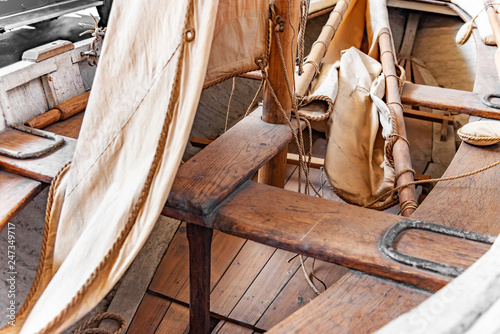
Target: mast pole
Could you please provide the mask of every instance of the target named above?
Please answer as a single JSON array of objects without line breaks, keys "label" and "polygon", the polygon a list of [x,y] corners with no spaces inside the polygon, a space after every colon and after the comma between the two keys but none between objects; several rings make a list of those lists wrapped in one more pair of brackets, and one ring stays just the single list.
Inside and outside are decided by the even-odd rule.
[{"label": "mast pole", "polygon": [[[295,63],[297,46],[298,30],[300,11],[300,0],[274,0],[276,15],[280,17],[284,20],[283,31],[279,32],[279,36],[289,82],[293,90],[294,85]],[[268,77],[273,90],[286,113],[288,118],[290,119],[292,103],[287,85],[285,73],[282,65],[278,42],[276,38],[273,25],[271,32],[270,41],[270,55],[268,71]],[[259,170],[258,181],[265,184],[282,188],[284,187],[287,156],[287,148],[285,147],[265,165]],[[287,120],[280,110],[271,92],[271,88],[266,85],[264,92],[262,119],[263,121],[274,124],[286,124]]]}]

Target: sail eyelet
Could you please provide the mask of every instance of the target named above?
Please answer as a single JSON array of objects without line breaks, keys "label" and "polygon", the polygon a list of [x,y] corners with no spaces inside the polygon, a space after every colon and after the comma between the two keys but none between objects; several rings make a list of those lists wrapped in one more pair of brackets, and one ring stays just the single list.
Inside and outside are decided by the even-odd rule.
[{"label": "sail eyelet", "polygon": [[186,28],[184,32],[184,37],[185,41],[189,42],[193,40],[194,40],[195,36],[195,32],[194,28]]}]

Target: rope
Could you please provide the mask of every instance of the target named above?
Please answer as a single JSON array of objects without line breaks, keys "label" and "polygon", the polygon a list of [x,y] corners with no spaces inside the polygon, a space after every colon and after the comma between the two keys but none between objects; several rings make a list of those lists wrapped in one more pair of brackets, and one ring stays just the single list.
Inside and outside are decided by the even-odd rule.
[{"label": "rope", "polygon": [[[418,185],[428,183],[432,183],[446,181],[450,181],[459,179],[475,175],[492,168],[500,164],[500,160],[477,170],[471,172],[460,174],[455,176],[438,178],[425,180],[412,181],[394,188],[394,189],[388,191],[379,197],[374,201],[362,207],[370,208],[370,207],[381,199],[385,197],[389,196],[402,189],[403,188],[414,185]],[[403,211],[403,206],[406,202],[402,204],[402,209]]]},{"label": "rope", "polygon": [[314,101],[322,101],[326,102],[327,106],[327,110],[326,113],[321,116],[316,116],[316,117],[309,115],[305,114],[299,110],[298,111],[299,117],[307,119],[311,121],[322,121],[328,119],[331,115],[333,111],[333,102],[330,97],[329,97],[325,95],[317,95],[315,96],[296,97],[299,101],[298,104],[298,108],[306,105]]},{"label": "rope", "polygon": [[298,74],[300,75],[304,72],[303,68],[304,58],[304,50],[305,32],[307,20],[308,10],[308,0],[301,0],[300,9],[299,31],[298,40]]},{"label": "rope", "polygon": [[[77,328],[70,333],[73,334],[121,334],[124,330],[126,326],[126,320],[120,315],[115,313],[105,312],[93,316],[88,319]],[[104,320],[105,319],[113,320],[117,322],[120,326],[116,331],[112,332],[103,329],[88,327],[97,322]]]},{"label": "rope", "polygon": [[[134,226],[137,218],[144,205],[152,185],[153,179],[157,172],[160,161],[163,156],[169,130],[173,117],[172,112],[176,102],[176,97],[170,99],[155,153],[145,181],[140,193],[128,217],[125,225],[117,238],[97,267],[69,303],[40,333],[44,334],[53,332],[53,327],[62,321],[63,318],[67,316],[71,309],[83,299],[84,295],[91,287],[97,278],[99,273],[109,265],[112,258],[116,256],[118,250],[124,243],[130,232]],[[180,72],[183,63],[182,61],[187,42],[185,37],[182,38],[174,52],[163,66],[162,70],[169,64],[175,53],[179,52],[180,59],[175,68],[174,80],[172,86],[172,96],[176,96],[179,94]],[[189,0],[184,22],[186,30],[190,22],[188,18],[192,16],[193,8],[193,1]]]},{"label": "rope", "polygon": [[259,87],[252,101],[247,109],[246,113],[245,113],[244,117],[247,117],[251,112],[258,98],[260,93],[262,90],[264,86],[265,81],[263,80],[261,80]]},{"label": "rope", "polygon": [[230,111],[231,104],[233,97],[235,89],[236,78],[234,77],[233,76],[231,93],[229,98],[228,105],[227,109],[225,122],[224,133],[227,131],[228,126],[228,122]]}]

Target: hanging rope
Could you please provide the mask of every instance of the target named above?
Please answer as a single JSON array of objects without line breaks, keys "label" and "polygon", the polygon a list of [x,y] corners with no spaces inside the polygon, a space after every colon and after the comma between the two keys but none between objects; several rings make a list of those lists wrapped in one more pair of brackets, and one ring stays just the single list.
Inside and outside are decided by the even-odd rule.
[{"label": "hanging rope", "polygon": [[[124,331],[126,326],[126,322],[124,318],[120,315],[115,313],[104,312],[91,317],[88,319],[77,328],[70,333],[73,334],[120,334]],[[106,330],[93,327],[89,327],[93,324],[101,321],[107,319],[112,320],[118,323],[120,327],[116,331],[112,332]]]},{"label": "hanging rope", "polygon": [[233,76],[232,82],[232,86],[231,93],[229,98],[228,105],[227,109],[225,122],[224,133],[227,131],[228,126],[228,122],[230,111],[231,104],[233,97],[235,89],[236,78],[234,77]]}]

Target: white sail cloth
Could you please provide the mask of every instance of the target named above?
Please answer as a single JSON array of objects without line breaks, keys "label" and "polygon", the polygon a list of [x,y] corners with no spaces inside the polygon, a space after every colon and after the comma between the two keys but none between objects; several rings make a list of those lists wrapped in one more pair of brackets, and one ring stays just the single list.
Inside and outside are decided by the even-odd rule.
[{"label": "white sail cloth", "polygon": [[[392,128],[389,109],[382,100],[385,94],[385,78],[382,72],[382,67],[378,60],[378,37],[381,30],[389,27],[387,9],[384,1],[352,0],[340,26],[329,46],[321,65],[321,70],[316,80],[311,84],[310,98],[316,96],[328,96],[333,104],[333,111],[326,123],[315,123],[315,129],[327,132],[327,149],[324,168],[329,181],[337,195],[347,202],[363,206],[373,203],[377,198],[393,188],[395,175],[393,167],[388,163],[384,148]],[[395,204],[395,199],[390,197],[379,201],[371,207],[381,209]],[[368,34],[368,55],[358,50],[361,46],[365,28]],[[318,111],[300,111],[309,116],[317,117]]]},{"label": "white sail cloth", "polygon": [[[490,45],[496,45],[495,39],[493,33],[486,11],[483,9],[485,5],[483,0],[451,0],[451,2],[459,7],[467,13],[473,19],[477,14],[478,16],[475,22],[478,29],[481,39],[485,44]],[[497,15],[499,20],[500,19],[500,15]]]},{"label": "white sail cloth", "polygon": [[491,334],[500,332],[500,322],[499,318],[500,306],[500,238],[494,244],[487,253],[472,265],[462,274],[417,307],[394,320],[384,327],[376,332],[376,334],[397,334],[401,333],[412,334],[428,333],[439,334]]},{"label": "white sail cloth", "polygon": [[[1,333],[59,333],[92,309],[117,282],[124,273],[147,238],[165,203],[186,145],[205,78],[216,81],[244,71],[256,69],[255,59],[265,53],[268,12],[268,1],[225,1],[211,0],[120,0],[114,2],[104,45],[73,161],[54,181],[49,201],[46,228],[39,269],[31,292],[16,319],[16,327],[8,326]],[[252,46],[234,47],[238,42],[227,37],[236,36],[239,42],[251,37]],[[223,53],[224,60],[208,58],[218,57]]]}]

